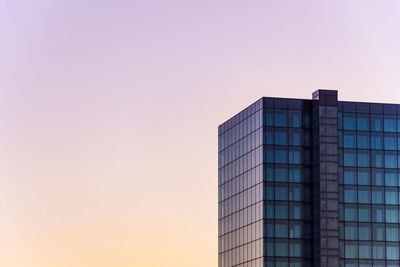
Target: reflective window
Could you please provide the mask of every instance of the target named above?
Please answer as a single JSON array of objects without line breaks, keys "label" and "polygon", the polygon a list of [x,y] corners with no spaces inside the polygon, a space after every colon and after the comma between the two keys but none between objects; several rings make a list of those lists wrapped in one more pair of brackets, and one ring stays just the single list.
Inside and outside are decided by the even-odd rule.
[{"label": "reflective window", "polygon": [[355,130],[356,128],[356,115],[352,113],[343,113],[343,129],[346,130]]},{"label": "reflective window", "polygon": [[294,127],[299,128],[301,125],[301,112],[297,110],[289,110],[289,127]]},{"label": "reflective window", "polygon": [[275,110],[274,116],[275,122],[275,126],[280,127],[286,127],[287,125],[287,111],[285,110]]},{"label": "reflective window", "polygon": [[397,131],[396,122],[396,117],[391,115],[384,115],[384,131],[387,132],[395,132]]},{"label": "reflective window", "polygon": [[369,129],[369,115],[367,114],[357,114],[357,130],[362,131],[368,131]]},{"label": "reflective window", "polygon": [[372,116],[371,114],[371,130],[374,131],[382,131],[383,129],[383,119],[382,115],[373,114]]}]

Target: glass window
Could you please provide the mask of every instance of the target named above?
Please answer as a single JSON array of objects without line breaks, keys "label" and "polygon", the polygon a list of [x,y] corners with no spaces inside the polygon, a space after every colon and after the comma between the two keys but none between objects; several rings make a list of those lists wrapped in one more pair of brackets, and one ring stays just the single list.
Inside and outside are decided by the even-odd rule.
[{"label": "glass window", "polygon": [[278,256],[285,257],[283,256],[288,256],[288,242],[285,240],[276,240],[275,247],[275,255]]},{"label": "glass window", "polygon": [[386,151],[385,154],[385,168],[397,168],[397,153],[393,151]]},{"label": "glass window", "polygon": [[356,130],[356,118],[355,114],[351,113],[343,113],[343,129],[346,130]]},{"label": "glass window", "polygon": [[371,130],[374,131],[382,131],[383,129],[383,120],[382,115],[374,114],[372,115],[371,116]]},{"label": "glass window", "polygon": [[290,148],[289,151],[289,164],[301,164],[302,162],[302,150],[298,148]]},{"label": "glass window", "polygon": [[357,147],[363,149],[369,149],[370,147],[370,137],[368,132],[359,132],[357,135]]},{"label": "glass window", "polygon": [[371,135],[371,148],[374,149],[382,149],[383,145],[383,137],[382,133],[376,133],[372,132]]},{"label": "glass window", "polygon": [[384,146],[385,150],[397,150],[397,138],[396,134],[385,133],[384,138]]},{"label": "glass window", "polygon": [[383,187],[372,187],[372,203],[377,204],[383,204],[384,197],[384,191]]},{"label": "glass window", "polygon": [[385,203],[388,204],[397,205],[398,203],[398,195],[397,188],[385,188]]},{"label": "glass window", "polygon": [[286,185],[275,185],[275,200],[287,200],[288,198],[288,189]]},{"label": "glass window", "polygon": [[350,242],[346,242],[345,247],[345,258],[357,258],[358,256],[358,248],[357,243]]},{"label": "glass window", "polygon": [[264,165],[264,175],[265,181],[274,181],[274,166],[272,165]]},{"label": "glass window", "polygon": [[375,185],[380,186],[384,185],[384,174],[383,169],[372,169],[372,184]]},{"label": "glass window", "polygon": [[344,149],[344,166],[356,166],[356,154],[355,150]]},{"label": "glass window", "polygon": [[[373,259],[384,259],[385,255],[385,244],[383,243],[374,243],[373,246]],[[374,264],[374,267],[382,267],[385,265],[378,265]]]},{"label": "glass window", "polygon": [[265,189],[265,194],[264,198],[267,200],[274,200],[274,186],[269,184],[268,184]]},{"label": "glass window", "polygon": [[356,136],[355,132],[345,131],[343,133],[343,147],[346,148],[355,148],[356,146]]},{"label": "glass window", "polygon": [[369,169],[365,169],[359,168],[358,171],[358,185],[369,185],[370,183],[370,174]]},{"label": "glass window", "polygon": [[273,219],[274,217],[274,205],[271,203],[267,203],[264,208],[264,216],[269,219]]},{"label": "glass window", "polygon": [[298,220],[302,219],[302,208],[301,204],[297,204],[291,203],[290,208],[290,219]]},{"label": "glass window", "polygon": [[368,224],[360,223],[358,227],[359,236],[359,240],[371,240],[371,227],[369,223]]},{"label": "glass window", "polygon": [[344,184],[356,184],[356,172],[354,168],[344,168]]},{"label": "glass window", "polygon": [[396,116],[390,115],[384,115],[384,131],[387,132],[395,132],[397,131],[396,122]]},{"label": "glass window", "polygon": [[357,114],[357,130],[362,131],[368,131],[369,129],[369,115],[367,114]]},{"label": "glass window", "polygon": [[300,201],[302,200],[301,195],[302,195],[301,193],[302,189],[301,185],[291,184],[289,188],[289,200],[292,201]]},{"label": "glass window", "polygon": [[275,126],[280,127],[287,127],[287,114],[286,110],[275,110],[274,116],[275,122]]},{"label": "glass window", "polygon": [[290,243],[290,252],[289,256],[292,257],[301,257],[302,255],[301,247],[301,242],[294,240],[293,239]]},{"label": "glass window", "polygon": [[289,166],[289,182],[293,182],[297,183],[301,182],[301,177],[302,171],[301,166],[291,166],[293,165]]},{"label": "glass window", "polygon": [[276,222],[275,225],[275,237],[280,238],[287,238],[288,236],[288,226],[287,222]]},{"label": "glass window", "polygon": [[371,258],[371,244],[368,242],[360,242],[359,245],[359,258],[363,259],[367,259]]},{"label": "glass window", "polygon": [[357,160],[359,168],[360,167],[369,167],[370,165],[370,154],[368,150],[364,151],[365,150],[358,150]]},{"label": "glass window", "polygon": [[274,223],[272,222],[268,222],[264,224],[265,228],[265,231],[266,237],[274,237],[274,231],[275,233],[274,227]]},{"label": "glass window", "polygon": [[311,146],[312,144],[312,140],[311,131],[309,130],[303,130],[302,139],[303,146]]},{"label": "glass window", "polygon": [[397,172],[394,170],[386,170],[385,173],[385,185],[388,186],[396,186],[398,185],[397,176]]},{"label": "glass window", "polygon": [[287,182],[288,180],[288,173],[287,166],[285,165],[275,165],[275,181],[278,182]]},{"label": "glass window", "polygon": [[378,241],[384,241],[385,239],[385,228],[383,224],[373,224],[372,227],[372,236],[373,240]]},{"label": "glass window", "polygon": [[291,238],[301,238],[301,222],[292,221],[291,223],[290,221],[289,236]]},{"label": "glass window", "polygon": [[358,239],[357,234],[357,224],[355,223],[346,223],[345,226],[345,239],[348,240],[356,240]]},{"label": "glass window", "polygon": [[344,211],[344,215],[345,221],[356,221],[357,219],[357,210],[356,206],[352,206],[346,205]]},{"label": "glass window", "polygon": [[278,145],[287,145],[287,134],[286,129],[275,129],[275,144]]},{"label": "glass window", "polygon": [[267,128],[265,130],[264,140],[264,144],[270,144],[270,145],[274,144],[274,133],[273,129]]},{"label": "glass window", "polygon": [[269,147],[266,147],[264,150],[264,161],[267,163],[274,163],[274,149]]},{"label": "glass window", "polygon": [[302,145],[301,144],[301,131],[298,129],[289,129],[289,145],[298,146]]},{"label": "glass window", "polygon": [[345,188],[344,191],[344,202],[347,203],[356,203],[357,201],[357,192],[355,188]]},{"label": "glass window", "polygon": [[372,221],[375,222],[383,222],[384,220],[384,210],[383,206],[372,205]]},{"label": "glass window", "polygon": [[274,122],[273,124],[273,110],[271,109],[267,109],[265,112],[265,125],[268,126],[273,126]]},{"label": "glass window", "polygon": [[289,127],[294,127],[299,128],[301,125],[301,112],[298,110],[289,110]]},{"label": "glass window", "polygon": [[275,163],[287,163],[288,161],[287,149],[283,148],[276,147],[275,150]]},{"label": "glass window", "polygon": [[397,243],[386,243],[386,259],[389,260],[398,260],[399,258],[399,244]]},{"label": "glass window", "polygon": [[363,187],[358,189],[358,203],[370,203],[370,191],[368,187]]},{"label": "glass window", "polygon": [[373,150],[371,151],[372,159],[372,167],[380,168],[384,167],[383,160],[383,151],[377,151]]},{"label": "glass window", "polygon": [[287,204],[276,204],[275,207],[275,218],[278,219],[287,219],[288,217],[288,208]]},{"label": "glass window", "polygon": [[399,241],[399,238],[398,227],[395,223],[395,225],[386,224],[386,240],[389,241]]},{"label": "glass window", "polygon": [[391,207],[387,206],[386,208],[385,206],[385,218],[387,223],[398,223],[398,211],[397,207]]},{"label": "glass window", "polygon": [[363,222],[370,222],[371,220],[371,211],[370,206],[364,205],[359,205],[358,210],[358,221]]}]

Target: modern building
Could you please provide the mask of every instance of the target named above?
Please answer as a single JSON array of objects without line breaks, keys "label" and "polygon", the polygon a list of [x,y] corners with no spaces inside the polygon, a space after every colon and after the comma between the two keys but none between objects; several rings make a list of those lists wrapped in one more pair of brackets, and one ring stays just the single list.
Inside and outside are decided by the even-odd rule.
[{"label": "modern building", "polygon": [[219,148],[218,181],[219,212],[218,217],[219,267],[338,267],[367,267],[400,266],[399,208],[400,190],[400,105],[339,101],[335,90],[318,90],[312,94],[312,99],[307,100],[263,97],[218,127]]}]

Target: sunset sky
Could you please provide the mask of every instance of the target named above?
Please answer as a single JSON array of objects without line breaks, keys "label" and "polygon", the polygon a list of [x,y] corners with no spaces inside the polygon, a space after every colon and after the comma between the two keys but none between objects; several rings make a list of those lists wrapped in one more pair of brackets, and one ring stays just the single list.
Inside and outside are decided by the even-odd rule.
[{"label": "sunset sky", "polygon": [[340,0],[270,0],[129,0],[0,0],[0,267],[194,267],[217,266],[217,126],[262,96],[310,98],[313,91],[320,88],[339,89],[339,100],[349,100],[400,103],[400,0]]}]

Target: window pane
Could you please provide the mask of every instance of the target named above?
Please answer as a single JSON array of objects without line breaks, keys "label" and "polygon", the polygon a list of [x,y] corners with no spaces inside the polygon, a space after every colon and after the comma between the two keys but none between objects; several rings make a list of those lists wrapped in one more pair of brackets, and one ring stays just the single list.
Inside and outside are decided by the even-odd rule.
[{"label": "window pane", "polygon": [[381,133],[371,133],[371,148],[374,149],[382,149],[383,145],[382,146],[383,142],[383,137]]},{"label": "window pane", "polygon": [[295,127],[297,128],[301,126],[301,112],[297,110],[289,110],[289,127]]},{"label": "window pane", "polygon": [[369,133],[359,132],[357,136],[357,147],[360,148],[365,149],[369,149],[370,147],[370,140]]},{"label": "window pane", "polygon": [[382,115],[377,115],[373,114],[372,116],[371,114],[371,130],[374,131],[382,131],[383,129],[383,120]]},{"label": "window pane", "polygon": [[370,192],[369,188],[360,188],[358,191],[358,203],[370,203]]},{"label": "window pane", "polygon": [[346,148],[355,148],[356,146],[356,136],[355,132],[344,131],[343,134],[343,147]]},{"label": "window pane", "polygon": [[389,241],[399,241],[399,236],[398,229],[397,225],[391,225],[387,224],[386,227],[386,240]]},{"label": "window pane", "polygon": [[372,150],[371,152],[372,158],[372,167],[381,168],[384,166],[383,161],[383,151],[376,151]]},{"label": "window pane", "polygon": [[386,188],[385,191],[385,202],[386,204],[390,204],[397,205],[398,203],[398,195],[397,188]]},{"label": "window pane", "polygon": [[345,239],[348,240],[357,240],[357,224],[351,223],[346,223],[345,226]]},{"label": "window pane", "polygon": [[275,181],[278,182],[287,182],[288,178],[288,171],[286,166],[284,165],[276,165],[275,168]]},{"label": "window pane", "polygon": [[361,185],[369,185],[370,183],[370,174],[369,169],[363,169],[359,168],[358,171],[358,184]]},{"label": "window pane", "polygon": [[385,210],[385,218],[387,223],[398,223],[398,212],[397,207],[386,207]]},{"label": "window pane", "polygon": [[343,129],[346,130],[355,130],[356,128],[356,118],[355,114],[351,113],[343,113]]},{"label": "window pane", "polygon": [[287,134],[286,129],[276,129],[275,132],[275,144],[278,145],[287,145]]},{"label": "window pane", "polygon": [[368,150],[366,151],[364,151],[358,150],[357,160],[359,168],[360,167],[370,167],[370,155]]},{"label": "window pane", "polygon": [[390,151],[386,151],[385,154],[385,168],[397,168],[397,153],[395,152]]},{"label": "window pane", "polygon": [[283,185],[275,185],[275,200],[287,200],[288,198],[288,190],[287,186]]},{"label": "window pane", "polygon": [[371,228],[370,224],[359,224],[358,231],[359,229],[359,240],[371,240]]},{"label": "window pane", "polygon": [[280,148],[276,147],[275,150],[275,163],[287,163],[288,161],[288,157],[287,153],[288,151],[284,148]]},{"label": "window pane", "polygon": [[385,185],[388,186],[396,186],[398,185],[397,176],[397,172],[394,170],[386,170],[385,173]]},{"label": "window pane", "polygon": [[357,130],[362,131],[368,131],[369,129],[369,118],[368,114],[357,114]]},{"label": "window pane", "polygon": [[396,134],[390,134],[386,133],[384,136],[384,146],[385,150],[396,150],[397,148],[397,138]]},{"label": "window pane", "polygon": [[384,115],[384,131],[387,132],[395,132],[397,131],[396,122],[396,117],[391,115]]},{"label": "window pane", "polygon": [[356,184],[356,172],[354,168],[344,168],[344,184]]},{"label": "window pane", "polygon": [[344,166],[356,166],[356,154],[354,150],[349,150],[345,149],[344,152]]},{"label": "window pane", "polygon": [[275,237],[282,238],[287,238],[288,236],[288,227],[287,222],[276,222],[275,225]]},{"label": "window pane", "polygon": [[300,146],[301,144],[301,131],[297,129],[289,129],[289,145]]},{"label": "window pane", "polygon": [[373,187],[372,188],[372,203],[377,204],[383,204],[384,196],[383,198],[384,192],[383,188]]},{"label": "window pane", "polygon": [[357,196],[356,192],[357,192],[355,188],[345,188],[344,191],[344,202],[347,203],[356,203],[357,201]]},{"label": "window pane", "polygon": [[274,115],[275,121],[275,126],[280,127],[287,127],[287,115],[286,110],[275,110],[275,117]]}]

